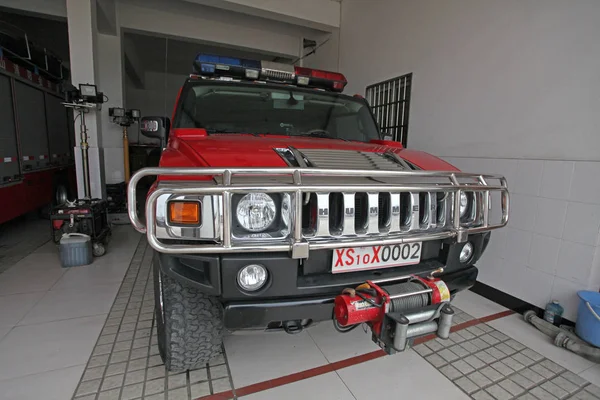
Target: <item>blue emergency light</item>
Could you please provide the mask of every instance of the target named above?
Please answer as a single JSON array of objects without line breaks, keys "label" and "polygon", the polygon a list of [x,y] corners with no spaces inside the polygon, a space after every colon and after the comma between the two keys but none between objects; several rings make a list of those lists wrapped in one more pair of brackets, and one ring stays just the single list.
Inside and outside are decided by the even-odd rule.
[{"label": "blue emergency light", "polygon": [[337,92],[341,92],[347,83],[346,78],[340,73],[331,72],[299,67],[295,67],[292,65],[267,61],[249,60],[245,59],[201,53],[196,56],[193,64],[195,72],[201,76],[212,77],[224,77],[251,80],[271,81],[281,83],[332,90]]},{"label": "blue emergency light", "polygon": [[235,77],[245,79],[259,79],[261,66],[259,61],[207,54],[201,54],[203,53],[197,55],[194,63],[194,67],[197,73],[201,75],[215,75]]}]

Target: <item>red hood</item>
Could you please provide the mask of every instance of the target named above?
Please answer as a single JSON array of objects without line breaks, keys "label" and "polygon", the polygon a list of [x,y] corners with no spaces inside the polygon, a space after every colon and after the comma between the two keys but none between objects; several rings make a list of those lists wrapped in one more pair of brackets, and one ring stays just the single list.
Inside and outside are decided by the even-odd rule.
[{"label": "red hood", "polygon": [[263,136],[259,137],[245,134],[225,134],[216,135],[180,138],[171,136],[169,146],[165,151],[161,159],[161,166],[167,167],[176,166],[244,167],[287,167],[286,163],[273,149],[291,146],[300,149],[318,149],[349,150],[369,152],[378,152],[393,151],[406,160],[425,170],[456,170],[456,168],[440,159],[423,152],[411,150],[380,144],[356,142],[320,138],[277,136]]}]

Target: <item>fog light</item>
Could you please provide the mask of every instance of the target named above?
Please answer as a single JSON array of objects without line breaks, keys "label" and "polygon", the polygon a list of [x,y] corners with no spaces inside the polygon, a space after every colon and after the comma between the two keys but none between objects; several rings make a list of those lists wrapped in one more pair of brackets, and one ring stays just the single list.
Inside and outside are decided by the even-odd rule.
[{"label": "fog light", "polygon": [[467,242],[463,247],[460,253],[459,257],[459,261],[462,263],[466,263],[472,258],[473,252],[473,246],[471,242]]},{"label": "fog light", "polygon": [[252,264],[245,267],[239,271],[237,278],[238,283],[241,288],[247,291],[255,291],[263,287],[267,280],[268,274],[266,268],[260,265],[256,264]]}]

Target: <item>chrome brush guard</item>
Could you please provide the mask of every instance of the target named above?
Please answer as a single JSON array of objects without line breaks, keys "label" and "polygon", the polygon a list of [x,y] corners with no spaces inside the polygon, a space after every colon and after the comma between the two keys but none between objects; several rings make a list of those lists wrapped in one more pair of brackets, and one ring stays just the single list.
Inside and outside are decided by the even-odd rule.
[{"label": "chrome brush guard", "polygon": [[[469,234],[485,232],[505,226],[509,216],[509,195],[505,178],[501,176],[439,171],[401,171],[303,168],[145,168],[133,175],[128,186],[128,215],[135,229],[146,234],[150,245],[159,252],[173,254],[201,254],[255,252],[281,252],[290,251],[293,258],[307,258],[310,250],[395,244],[447,239],[465,242]],[[254,193],[288,194],[291,199],[289,233],[286,237],[270,240],[248,242],[238,241],[232,235],[234,212],[232,208],[232,195]],[[215,241],[195,243],[186,240],[165,240],[156,235],[157,199],[167,196],[211,196],[216,200],[211,208],[215,224]],[[145,224],[140,218],[137,211],[136,188],[139,180],[147,176],[160,176],[161,180],[155,190],[148,195],[145,207]],[[461,222],[460,207],[461,191],[471,194],[477,211],[470,223]],[[316,220],[310,230],[303,228],[303,208],[311,198],[315,198]],[[354,230],[355,222],[360,210],[355,207],[357,195],[364,199],[365,225],[363,230]],[[330,207],[340,207],[338,215],[340,230],[332,229]],[[409,201],[406,218],[409,222],[403,225],[401,211],[402,201]],[[183,176],[190,180],[169,180],[164,178]],[[490,220],[493,212],[500,218],[496,223]],[[490,201],[494,194],[499,196],[499,201]],[[329,198],[335,194],[339,203]],[[387,201],[380,202],[383,193]],[[385,212],[386,218],[379,218]]]}]

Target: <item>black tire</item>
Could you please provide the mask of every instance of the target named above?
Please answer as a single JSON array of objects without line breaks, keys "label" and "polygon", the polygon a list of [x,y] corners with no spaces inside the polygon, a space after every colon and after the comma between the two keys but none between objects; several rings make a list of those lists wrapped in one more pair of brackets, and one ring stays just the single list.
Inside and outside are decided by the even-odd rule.
[{"label": "black tire", "polygon": [[65,181],[66,177],[59,176],[55,176],[53,185],[52,194],[52,201],[44,206],[40,207],[39,212],[39,217],[42,219],[50,219],[53,209],[57,206],[64,204],[68,198],[68,186]]},{"label": "black tire", "polygon": [[222,306],[216,298],[203,294],[194,288],[183,285],[160,271],[156,258],[153,266],[154,272],[155,310],[159,352],[166,367],[169,371],[183,371],[203,366],[212,359],[222,354],[222,339],[223,333]]},{"label": "black tire", "polygon": [[68,201],[69,195],[67,187],[64,183],[60,182],[55,186],[54,191],[54,195],[53,204],[57,206],[64,204]]}]

